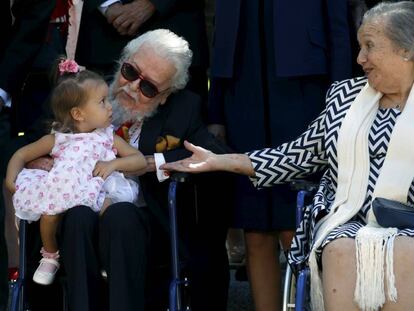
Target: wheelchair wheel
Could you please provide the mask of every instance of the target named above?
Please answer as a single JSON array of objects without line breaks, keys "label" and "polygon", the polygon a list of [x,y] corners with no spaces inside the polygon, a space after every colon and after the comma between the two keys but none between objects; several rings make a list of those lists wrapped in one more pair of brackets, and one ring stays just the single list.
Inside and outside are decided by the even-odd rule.
[{"label": "wheelchair wheel", "polygon": [[9,282],[9,298],[8,302],[7,311],[29,311],[31,310],[25,298],[26,298],[24,294],[24,288],[22,283],[21,280],[14,280]]},{"label": "wheelchair wheel", "polygon": [[296,279],[294,274],[291,269],[290,265],[287,265],[286,270],[284,282],[283,295],[283,301],[282,310],[284,311],[288,311],[295,310],[295,306],[296,286]]},{"label": "wheelchair wheel", "polygon": [[289,264],[286,269],[283,292],[283,300],[282,311],[311,311],[310,302],[310,285],[309,268],[306,268],[298,272],[298,279],[294,274]]}]

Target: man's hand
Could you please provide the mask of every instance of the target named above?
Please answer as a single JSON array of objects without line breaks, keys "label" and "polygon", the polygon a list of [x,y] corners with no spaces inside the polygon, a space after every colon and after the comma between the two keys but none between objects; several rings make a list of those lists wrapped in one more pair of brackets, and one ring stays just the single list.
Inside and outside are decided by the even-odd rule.
[{"label": "man's hand", "polygon": [[118,12],[118,6],[113,9],[117,10],[113,12],[108,12],[115,4],[108,8],[107,15],[107,20],[113,25],[120,35],[126,35],[131,36],[135,35],[138,31],[139,27],[149,19],[155,12],[155,8],[153,4],[148,0],[136,0],[132,2],[122,5]]},{"label": "man's hand", "polygon": [[122,10],[123,4],[119,2],[115,2],[108,7],[105,13],[106,18],[108,23],[111,24],[112,24],[115,19],[122,13],[123,9]]},{"label": "man's hand", "polygon": [[93,176],[96,177],[100,177],[104,179],[104,180],[115,170],[115,166],[113,161],[98,161],[95,166],[94,170],[93,171]]},{"label": "man's hand", "polygon": [[47,171],[50,171],[53,166],[54,162],[54,160],[50,157],[41,157],[39,158],[34,160],[26,164],[26,168],[33,169],[39,169]]}]

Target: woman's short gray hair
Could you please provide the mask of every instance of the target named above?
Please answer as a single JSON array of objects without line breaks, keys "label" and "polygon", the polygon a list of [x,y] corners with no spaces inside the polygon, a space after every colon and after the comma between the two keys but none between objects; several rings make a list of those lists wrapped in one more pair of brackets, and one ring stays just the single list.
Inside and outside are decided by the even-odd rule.
[{"label": "woman's short gray hair", "polygon": [[411,60],[414,60],[414,2],[408,1],[403,1],[394,3],[388,2],[382,2],[372,8],[365,13],[362,23],[380,22],[384,24],[384,31],[386,36],[393,42],[395,46],[404,49],[408,51]]},{"label": "woman's short gray hair", "polygon": [[182,89],[185,87],[189,79],[189,74],[188,70],[191,64],[193,54],[189,47],[188,43],[185,39],[166,29],[158,29],[156,30],[149,31],[130,41],[123,50],[119,62],[120,65],[138,51],[143,46],[150,48],[161,57],[172,62],[176,69],[176,73],[172,79],[171,89],[174,91]]}]

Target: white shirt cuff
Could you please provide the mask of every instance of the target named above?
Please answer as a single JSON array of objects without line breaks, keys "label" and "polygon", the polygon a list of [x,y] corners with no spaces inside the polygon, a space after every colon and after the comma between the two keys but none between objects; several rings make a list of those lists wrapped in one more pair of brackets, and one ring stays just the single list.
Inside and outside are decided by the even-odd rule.
[{"label": "white shirt cuff", "polygon": [[108,0],[106,1],[99,6],[98,8],[103,15],[105,16],[107,10],[109,6],[117,2],[122,2],[119,0]]},{"label": "white shirt cuff", "polygon": [[156,169],[157,179],[158,177],[159,182],[161,182],[169,178],[169,176],[167,175],[165,170],[162,170],[159,168],[161,165],[166,163],[164,156],[162,153],[154,153],[154,157]]},{"label": "white shirt cuff", "polygon": [[2,99],[5,105],[5,106],[10,108],[11,106],[11,98],[9,94],[7,92],[0,88],[0,96]]}]

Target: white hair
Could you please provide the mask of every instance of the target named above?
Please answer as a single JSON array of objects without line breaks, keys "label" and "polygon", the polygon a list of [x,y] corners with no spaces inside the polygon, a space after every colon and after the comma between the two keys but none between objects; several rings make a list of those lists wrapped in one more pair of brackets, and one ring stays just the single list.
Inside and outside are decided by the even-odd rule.
[{"label": "white hair", "polygon": [[393,42],[395,46],[407,50],[410,55],[410,59],[414,61],[414,3],[410,1],[395,2],[397,3],[383,2],[378,4],[365,13],[362,24],[376,22],[383,22],[385,35]]},{"label": "white hair", "polygon": [[[189,75],[188,70],[191,64],[193,54],[189,47],[188,43],[185,39],[166,29],[158,29],[156,30],[149,31],[130,41],[123,50],[119,62],[119,66],[126,60],[130,58],[134,54],[143,46],[151,48],[157,55],[172,62],[176,70],[176,72],[173,78],[171,88],[173,92],[184,88],[189,80]],[[119,73],[120,68],[118,68]]]}]

